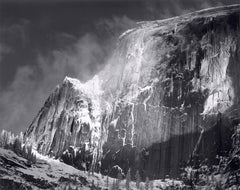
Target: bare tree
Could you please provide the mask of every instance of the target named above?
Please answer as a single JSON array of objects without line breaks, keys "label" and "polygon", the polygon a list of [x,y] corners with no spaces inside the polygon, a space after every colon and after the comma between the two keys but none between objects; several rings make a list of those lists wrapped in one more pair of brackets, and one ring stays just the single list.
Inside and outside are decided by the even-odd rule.
[{"label": "bare tree", "polygon": [[141,178],[138,170],[137,171],[135,176],[136,180],[136,188],[139,189],[140,187]]},{"label": "bare tree", "polygon": [[126,190],[129,190],[130,188],[130,183],[131,179],[130,168],[129,169],[126,176]]},{"label": "bare tree", "polygon": [[146,177],[145,186],[145,190],[148,190],[149,188],[149,179],[150,178]]}]

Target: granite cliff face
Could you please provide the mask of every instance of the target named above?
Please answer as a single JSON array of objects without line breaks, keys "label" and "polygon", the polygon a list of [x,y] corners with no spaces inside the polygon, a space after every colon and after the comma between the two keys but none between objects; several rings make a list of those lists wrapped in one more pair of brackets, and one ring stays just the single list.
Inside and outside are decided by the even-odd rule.
[{"label": "granite cliff face", "polygon": [[179,168],[188,162],[195,162],[207,158],[209,163],[216,162],[216,155],[226,154],[230,147],[230,138],[232,128],[239,123],[239,113],[240,80],[238,76],[240,72],[240,5],[205,10],[165,20],[139,23],[138,27],[124,33],[119,39],[118,46],[105,69],[84,85],[75,79],[66,78],[62,84],[52,93],[39,113],[25,134],[26,139],[34,144],[38,151],[44,154],[50,154],[67,160],[71,159],[70,164],[83,166],[86,161],[92,168],[100,170],[103,174],[108,174],[113,166],[119,165],[126,174],[129,167],[134,171],[139,170],[141,175],[156,178],[168,175],[176,177],[179,173]]},{"label": "granite cliff face", "polygon": [[[73,79],[66,77],[61,85],[57,86],[53,93],[51,94],[25,134],[27,141],[32,143],[39,152],[45,155],[49,154],[58,158],[70,147],[77,148],[83,147],[93,156],[98,155],[92,153],[97,150],[99,146],[101,124],[100,126],[101,114],[100,116],[99,107],[97,89],[92,82],[88,87],[82,85],[77,79]],[[95,93],[88,93],[92,91],[91,87],[94,88]],[[90,159],[96,159],[94,156]]]}]

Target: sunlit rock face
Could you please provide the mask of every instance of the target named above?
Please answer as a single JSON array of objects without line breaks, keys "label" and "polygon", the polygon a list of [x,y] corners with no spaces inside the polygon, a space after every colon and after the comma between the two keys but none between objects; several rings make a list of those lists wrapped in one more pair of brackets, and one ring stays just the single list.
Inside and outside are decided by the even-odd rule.
[{"label": "sunlit rock face", "polygon": [[[119,47],[115,56],[116,63],[111,65],[109,71],[114,71],[109,81],[104,82],[109,91],[115,92],[118,101],[114,101],[109,129],[108,140],[103,149],[106,156],[102,163],[106,167],[112,160],[112,165],[117,164],[124,169],[130,166],[140,170],[140,174],[155,177],[163,177],[167,175],[175,176],[179,172],[179,167],[197,155],[203,158],[207,157],[212,163],[216,155],[229,149],[229,144],[227,140],[230,136],[230,130],[232,123],[229,118],[235,117],[236,112],[230,111],[239,106],[239,80],[237,76],[240,71],[239,56],[239,5],[235,7],[202,11],[197,13],[167,20],[141,23],[139,27],[128,32],[120,38]],[[125,153],[123,157],[113,155],[118,150],[125,152],[130,152],[125,144],[133,146],[131,153]],[[107,151],[111,149],[112,153]]]},{"label": "sunlit rock face", "polygon": [[76,79],[72,79],[66,77],[61,85],[57,86],[53,93],[51,94],[25,134],[28,142],[33,143],[34,147],[42,154],[49,154],[58,158],[71,146],[77,148],[75,149],[84,147],[86,151],[90,151],[94,158],[97,154],[94,152],[99,145],[98,143],[100,138],[99,133],[100,127],[100,118],[98,104],[96,101],[95,94],[89,92],[91,90],[84,86]]},{"label": "sunlit rock face", "polygon": [[74,85],[70,82],[63,82],[48,99],[44,106],[27,131],[26,136],[37,146],[38,150],[46,154],[51,153],[60,156],[64,150],[71,146],[81,147],[85,146],[92,150],[95,163],[101,161],[101,171],[106,174],[116,165],[120,166],[126,174],[129,167],[134,171],[139,170],[141,175],[156,178],[168,175],[176,177],[179,173],[179,168],[189,161],[195,162],[193,158],[208,158],[209,162],[214,163],[216,154],[222,154],[229,150],[229,144],[228,140],[231,135],[232,126],[238,123],[239,111],[240,80],[239,76],[240,70],[240,5],[206,10],[166,20],[139,23],[138,27],[126,32],[120,38],[117,47],[106,68],[90,81],[85,84]]}]

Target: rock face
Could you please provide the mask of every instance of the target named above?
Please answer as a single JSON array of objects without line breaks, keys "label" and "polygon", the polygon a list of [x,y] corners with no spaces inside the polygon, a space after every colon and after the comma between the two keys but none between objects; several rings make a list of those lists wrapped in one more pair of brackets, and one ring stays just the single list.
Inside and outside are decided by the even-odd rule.
[{"label": "rock face", "polygon": [[139,23],[138,27],[128,31],[120,37],[118,46],[105,69],[86,84],[82,84],[76,80],[67,78],[51,95],[25,134],[26,138],[35,145],[38,150],[45,154],[52,154],[58,157],[71,146],[78,148],[84,147],[90,151],[92,155],[91,165],[101,167],[101,172],[107,175],[114,165],[120,166],[126,174],[129,167],[134,171],[138,170],[142,176],[148,176],[153,178],[178,175],[180,166],[190,161],[195,163],[200,159],[208,159],[209,163],[214,163],[216,155],[223,154],[229,150],[230,144],[229,140],[233,126],[239,124],[239,115],[240,80],[238,76],[240,72],[240,5],[205,10],[165,20]]},{"label": "rock face", "polygon": [[[26,140],[32,143],[39,152],[43,154],[49,154],[58,158],[58,157],[62,156],[63,152],[71,146],[75,147],[76,149],[84,147],[85,151],[90,151],[93,156],[98,155],[93,151],[97,151],[99,145],[100,135],[100,116],[97,99],[98,94],[91,93],[87,92],[93,90],[88,89],[87,85],[83,86],[78,80],[66,77],[61,85],[57,86],[53,93],[51,94],[25,134]],[[95,157],[91,159],[96,159]]]}]

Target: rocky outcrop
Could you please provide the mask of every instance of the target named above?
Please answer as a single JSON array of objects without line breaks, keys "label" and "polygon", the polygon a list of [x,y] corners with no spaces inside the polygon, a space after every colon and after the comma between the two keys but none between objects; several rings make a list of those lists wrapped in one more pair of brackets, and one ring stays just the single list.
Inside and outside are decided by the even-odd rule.
[{"label": "rocky outcrop", "polygon": [[240,5],[205,10],[161,21],[141,22],[138,27],[126,32],[120,37],[118,46],[105,69],[85,85],[72,79],[66,79],[60,87],[51,95],[25,135],[28,139],[36,145],[37,149],[45,154],[52,154],[58,157],[70,146],[90,148],[93,156],[93,163],[97,163],[100,159],[102,173],[107,174],[113,166],[118,165],[126,172],[130,166],[133,170],[139,170],[142,176],[149,176],[153,178],[162,177],[167,175],[176,176],[182,164],[191,161],[193,157],[208,158],[210,162],[214,162],[216,154],[221,154],[229,150],[229,141],[232,127],[239,123],[239,107],[240,83],[239,78],[240,66],[239,62],[240,58]]},{"label": "rocky outcrop", "polygon": [[90,90],[82,85],[78,80],[69,78],[66,77],[61,85],[57,86],[53,93],[51,94],[25,134],[26,141],[32,143],[35,148],[42,154],[48,154],[57,158],[61,157],[64,151],[68,149],[71,145],[77,149],[82,148],[91,153],[92,157],[95,157],[90,159],[95,159],[97,149],[99,145],[100,135],[99,137],[100,123],[98,109],[98,103],[95,102],[95,94],[89,92]]}]

